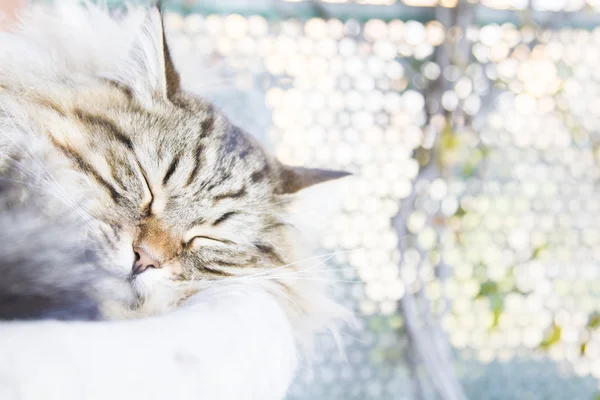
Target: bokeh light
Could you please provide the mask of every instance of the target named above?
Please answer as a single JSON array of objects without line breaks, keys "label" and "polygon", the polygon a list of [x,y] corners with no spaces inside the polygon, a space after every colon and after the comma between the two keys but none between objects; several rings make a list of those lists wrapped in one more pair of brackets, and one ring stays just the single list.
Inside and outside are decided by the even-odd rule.
[{"label": "bokeh light", "polygon": [[[245,122],[267,135],[278,157],[287,164],[350,170],[356,175],[343,186],[344,207],[334,218],[322,244],[327,252],[345,251],[330,261],[339,282],[338,297],[358,313],[360,325],[347,342],[347,361],[329,356],[336,351],[333,343],[324,338],[313,381],[298,381],[291,399],[395,399],[430,398],[437,389],[427,362],[414,353],[418,343],[433,343],[437,352],[446,354],[466,395],[476,399],[520,398],[592,398],[600,378],[600,272],[599,169],[600,116],[599,29],[547,28],[509,23],[490,23],[461,27],[435,21],[322,18],[268,20],[260,16],[171,14],[167,20],[177,60],[181,60],[184,78],[200,88],[207,80],[194,74],[194,62],[203,57],[227,66],[231,78],[227,82],[248,93],[259,93],[251,101],[269,109],[271,121],[256,121],[251,109]],[[531,1],[532,9],[542,11],[576,11],[600,8],[600,2],[564,0]],[[337,1],[322,2],[455,7],[456,1],[403,0]],[[492,9],[526,9],[530,2],[519,0],[480,0],[467,3]],[[413,397],[418,384],[424,397]],[[224,108],[240,106],[225,100]],[[419,328],[424,337],[410,337]],[[457,52],[451,58],[446,46]]]}]

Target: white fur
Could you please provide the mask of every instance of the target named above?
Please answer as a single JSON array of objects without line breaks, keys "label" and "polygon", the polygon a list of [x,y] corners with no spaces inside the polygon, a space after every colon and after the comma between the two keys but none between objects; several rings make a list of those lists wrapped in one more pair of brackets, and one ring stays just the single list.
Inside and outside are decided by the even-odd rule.
[{"label": "white fur", "polygon": [[160,14],[156,9],[133,8],[121,19],[114,19],[103,9],[92,5],[80,6],[76,0],[62,0],[51,8],[41,6],[28,8],[19,15],[23,21],[13,32],[0,32],[0,81],[32,90],[50,90],[70,82],[80,84],[102,77],[118,82],[132,89],[139,99],[150,101],[149,97],[154,91],[165,91]]},{"label": "white fur", "polygon": [[207,290],[197,295],[180,309],[162,317],[153,317],[140,320],[93,323],[63,322],[4,323],[0,327],[0,398],[4,400],[29,400],[156,399],[274,400],[283,398],[295,371],[296,353],[291,328],[285,314],[272,297],[260,289],[245,285],[231,285],[218,289]]}]

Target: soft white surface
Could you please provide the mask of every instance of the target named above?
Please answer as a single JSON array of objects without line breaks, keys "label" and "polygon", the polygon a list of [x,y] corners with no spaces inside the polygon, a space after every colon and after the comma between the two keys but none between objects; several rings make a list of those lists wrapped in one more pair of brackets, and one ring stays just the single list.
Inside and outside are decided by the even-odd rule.
[{"label": "soft white surface", "polygon": [[229,285],[225,288],[208,290],[195,296],[182,308],[165,316],[140,320],[90,323],[66,322],[0,323],[0,400],[90,399],[166,399],[273,400],[282,398],[295,371],[296,355],[291,328],[282,310],[270,295],[259,289],[246,286]]}]

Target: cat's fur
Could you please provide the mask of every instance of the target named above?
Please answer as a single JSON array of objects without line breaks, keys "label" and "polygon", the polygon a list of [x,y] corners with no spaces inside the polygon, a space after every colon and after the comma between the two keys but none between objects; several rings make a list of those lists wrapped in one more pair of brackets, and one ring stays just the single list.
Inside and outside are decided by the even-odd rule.
[{"label": "cat's fur", "polygon": [[[89,293],[92,288],[90,283],[102,277],[93,268],[93,253],[86,251],[84,242],[71,234],[80,227],[78,220],[66,215],[51,221],[41,220],[36,211],[36,203],[12,205],[11,210],[0,209],[0,251],[0,319],[38,319],[95,320],[100,318],[99,306]],[[10,185],[0,178],[0,198],[4,198],[6,190],[10,190]],[[64,268],[77,268],[77,273],[65,273]]]},{"label": "cat's fur", "polygon": [[[209,103],[186,93],[179,85],[179,77],[170,58],[158,8],[133,9],[117,20],[100,8],[69,3],[52,9],[26,10],[22,24],[11,32],[0,32],[0,174],[5,185],[0,193],[0,217],[5,235],[0,237],[0,269],[8,271],[19,264],[24,268],[0,286],[0,300],[14,305],[3,316],[80,318],[85,319],[117,319],[169,314],[146,321],[126,321],[105,325],[74,323],[0,326],[1,345],[7,352],[19,329],[32,335],[49,326],[43,340],[68,353],[87,344],[77,342],[72,351],[64,339],[66,333],[100,341],[105,334],[120,342],[131,336],[159,349],[153,363],[163,356],[175,357],[174,349],[162,352],[161,341],[174,342],[200,366],[189,373],[247,374],[231,383],[240,385],[253,379],[252,365],[273,372],[274,389],[258,396],[242,396],[241,388],[219,388],[224,379],[213,379],[208,392],[188,392],[201,398],[280,398],[294,370],[296,354],[290,340],[297,343],[344,313],[328,296],[315,262],[303,262],[288,209],[295,193],[308,186],[345,175],[328,171],[288,168],[267,154],[253,139],[234,126]],[[133,277],[134,246],[140,246],[163,264]],[[58,303],[59,315],[53,306],[36,313],[37,305],[51,300]],[[23,247],[36,242],[41,249],[23,258]],[[81,359],[81,371],[103,374]],[[240,362],[247,367],[231,372],[227,362]],[[32,305],[22,301],[31,294],[43,298]],[[144,351],[144,346],[127,349],[132,357]],[[269,348],[267,339],[275,333],[281,337]],[[88,398],[103,398],[88,386]],[[231,396],[211,396],[221,390],[231,390]],[[42,281],[38,294],[28,289]],[[247,340],[244,346],[231,346],[237,340]],[[30,379],[40,379],[34,370]],[[171,363],[164,368],[174,373]],[[32,273],[38,263],[39,275]]]},{"label": "cat's fur", "polygon": [[295,338],[287,317],[275,299],[260,288],[245,284],[229,284],[223,288],[211,288],[196,295],[180,308],[163,316],[124,321],[92,322],[13,322],[0,324],[0,398],[4,400],[166,400],[282,400],[294,374],[297,360]]}]

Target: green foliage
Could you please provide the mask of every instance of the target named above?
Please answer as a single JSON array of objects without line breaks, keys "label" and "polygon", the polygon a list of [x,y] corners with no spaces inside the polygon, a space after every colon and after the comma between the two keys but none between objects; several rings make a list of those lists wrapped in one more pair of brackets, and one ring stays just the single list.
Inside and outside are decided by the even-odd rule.
[{"label": "green foliage", "polygon": [[587,321],[586,327],[590,330],[594,330],[600,327],[600,313],[598,312],[593,312],[588,318],[588,323]]},{"label": "green foliage", "polygon": [[461,206],[463,205],[459,205],[459,206],[456,211],[454,215],[456,217],[460,218],[464,217],[467,213],[467,211]]},{"label": "green foliage", "polygon": [[496,328],[499,325],[499,321],[501,316],[504,311],[504,297],[501,295],[493,295],[489,297],[491,309],[493,314],[493,320],[489,330]]},{"label": "green foliage", "polygon": [[547,244],[544,244],[534,249],[530,258],[530,260],[532,260],[539,259],[540,257],[547,248],[548,247]]},{"label": "green foliage", "polygon": [[458,136],[452,127],[450,123],[446,123],[441,133],[440,142],[440,149],[443,151],[451,151],[458,148],[460,144],[460,140],[459,140]]},{"label": "green foliage", "polygon": [[[600,312],[596,311],[589,315],[587,324],[586,325],[587,330],[591,332],[597,330],[600,326]],[[587,349],[589,341],[585,341],[580,344],[580,355],[582,356],[586,354]]]},{"label": "green foliage", "polygon": [[504,300],[505,293],[500,290],[500,285],[496,281],[487,281],[482,283],[477,298],[487,298],[489,302],[491,310],[493,314],[493,319],[492,324],[489,328],[490,330],[495,328],[498,326],[500,318],[504,310],[505,305]]},{"label": "green foliage", "polygon": [[486,281],[481,284],[480,288],[480,292],[478,293],[477,298],[486,297],[488,297],[499,294],[499,292],[498,283],[494,281]]},{"label": "green foliage", "polygon": [[542,342],[539,347],[541,349],[546,351],[554,345],[560,341],[562,334],[562,328],[555,323],[554,323],[546,334]]},{"label": "green foliage", "polygon": [[[489,329],[492,330],[498,326],[500,318],[505,309],[505,303],[504,298],[511,293],[517,293],[523,295],[527,295],[517,288],[514,277],[515,272],[515,268],[512,267],[507,269],[505,276],[500,281],[487,280],[480,284],[479,292],[475,298],[487,298],[493,315],[493,320]],[[542,247],[533,250],[530,260],[538,257]]]}]

